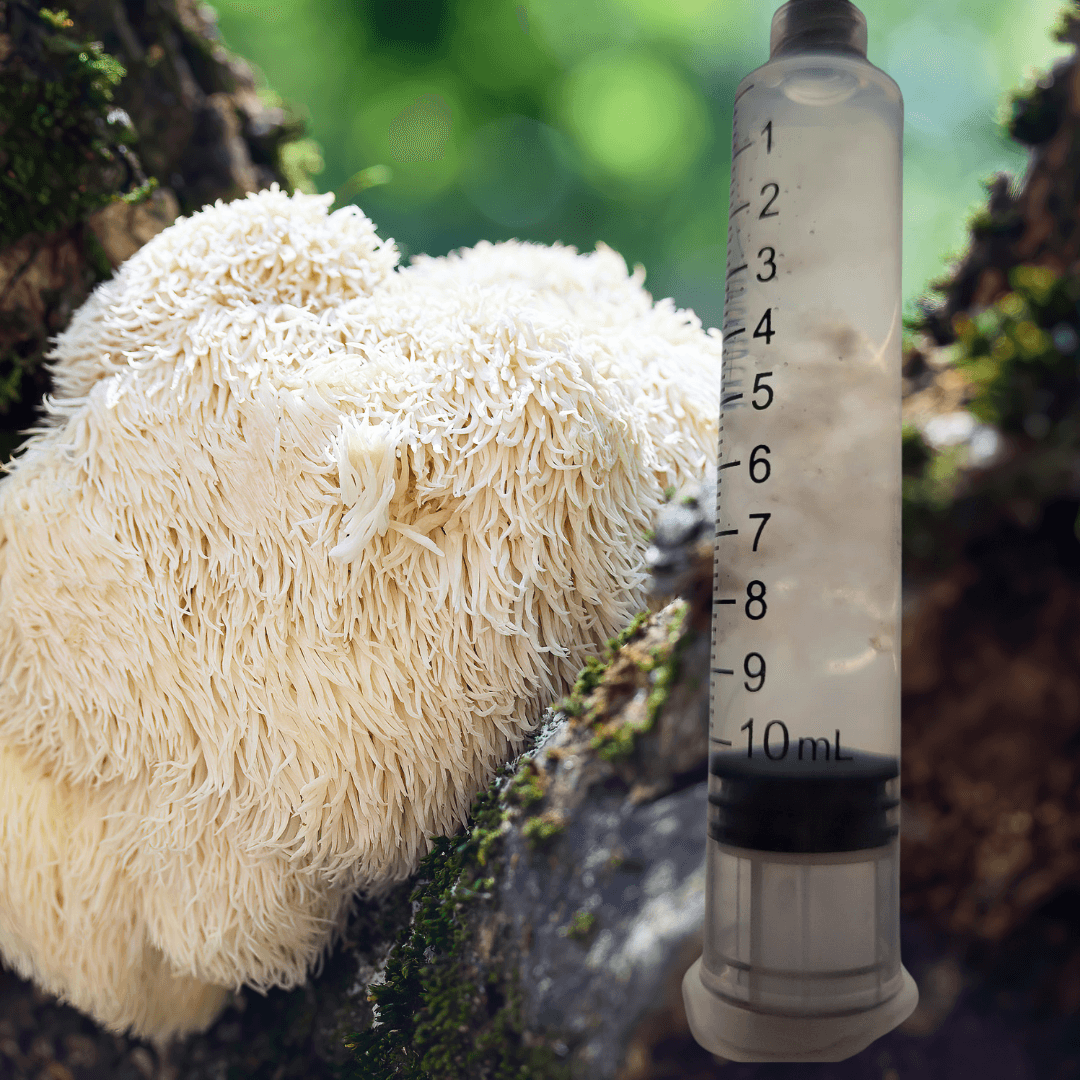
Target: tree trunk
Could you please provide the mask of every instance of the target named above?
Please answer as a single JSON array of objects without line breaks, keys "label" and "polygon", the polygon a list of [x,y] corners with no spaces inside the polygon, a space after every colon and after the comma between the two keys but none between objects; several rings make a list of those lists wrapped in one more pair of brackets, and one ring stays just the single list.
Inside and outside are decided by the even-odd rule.
[{"label": "tree trunk", "polygon": [[[1019,932],[1060,895],[1080,889],[1080,865],[1071,826],[1080,811],[1080,673],[1076,663],[1080,607],[1080,469],[1080,383],[1077,373],[1080,310],[1073,292],[1080,283],[1080,156],[1080,65],[1075,52],[1055,64],[1026,95],[1014,95],[1010,133],[1033,150],[1022,185],[998,174],[988,186],[989,206],[973,220],[969,250],[936,289],[944,299],[923,304],[923,345],[908,355],[906,412],[926,430],[932,417],[987,405],[987,369],[997,394],[999,452],[983,466],[960,463],[954,478],[938,489],[943,504],[926,517],[917,499],[911,517],[922,546],[905,553],[911,588],[904,630],[904,784],[911,822],[904,848],[905,909],[960,937],[997,945]],[[953,360],[945,347],[956,344],[969,354],[980,334],[983,371]],[[1080,14],[1065,12],[1057,40],[1080,45]],[[1016,332],[1042,334],[1030,355],[1015,350]],[[929,482],[925,460],[910,471],[916,488]]]},{"label": "tree trunk", "polygon": [[44,10],[33,0],[0,0],[0,461],[7,460],[51,383],[42,362],[50,337],[62,331],[92,289],[144,243],[175,220],[219,199],[226,201],[277,182],[289,190],[306,180],[284,148],[302,135],[302,124],[289,108],[261,101],[249,65],[224,50],[208,10],[189,0],[71,0],[67,13]]}]

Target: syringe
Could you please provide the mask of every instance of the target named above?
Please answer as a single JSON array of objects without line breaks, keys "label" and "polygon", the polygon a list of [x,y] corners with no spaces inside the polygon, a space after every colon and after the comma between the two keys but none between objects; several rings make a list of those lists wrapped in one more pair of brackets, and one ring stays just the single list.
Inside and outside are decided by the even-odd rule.
[{"label": "syringe", "polygon": [[902,95],[893,80],[866,60],[866,19],[849,0],[791,0],[773,16],[770,60],[739,83],[734,107],[715,548],[706,904],[703,955],[684,976],[684,1002],[696,1041],[719,1056],[740,1061],[838,1061],[851,1056],[903,1021],[917,1005],[918,990],[900,960],[898,819],[900,734],[899,647],[900,642]]}]

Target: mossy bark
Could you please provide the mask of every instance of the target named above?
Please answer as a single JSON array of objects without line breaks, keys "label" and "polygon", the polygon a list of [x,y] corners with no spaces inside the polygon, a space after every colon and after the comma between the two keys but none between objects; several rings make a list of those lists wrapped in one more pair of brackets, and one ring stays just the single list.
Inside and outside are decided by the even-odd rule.
[{"label": "mossy bark", "polygon": [[[915,326],[923,339],[905,355],[906,411],[926,431],[928,417],[971,414],[995,435],[1000,447],[989,460],[975,465],[965,444],[930,446],[912,425],[905,436],[905,572],[909,589],[904,619],[902,909],[975,949],[1000,949],[1038,921],[1041,912],[1080,889],[1080,863],[1072,830],[1080,771],[1080,687],[1076,667],[1080,596],[1080,162],[1080,5],[1073,3],[1063,14],[1054,36],[1075,50],[1012,97],[1008,133],[1032,151],[1025,176],[1018,182],[1001,173],[987,183],[988,204],[971,217],[969,249],[925,300]],[[1069,935],[1080,936],[1080,919]]]},{"label": "mossy bark", "polygon": [[[708,745],[705,710],[708,606],[679,600],[648,616],[644,613],[610,643],[605,658],[592,659],[522,758],[508,765],[474,804],[468,829],[456,837],[440,838],[416,875],[411,918],[401,929],[380,983],[370,990],[377,1023],[348,1039],[357,1057],[352,1075],[370,1080],[564,1080],[631,1075],[622,1065],[631,1043],[615,1034],[621,1021],[650,1017],[660,1003],[649,993],[650,1009],[635,1002],[630,975],[613,980],[608,998],[588,985],[585,956],[601,931],[617,942],[616,907],[603,901],[604,893],[623,897],[618,914],[633,919],[636,902],[627,891],[648,867],[609,842],[593,843],[617,816],[637,839],[651,810],[671,821],[673,799],[692,805],[694,854],[704,859],[696,828],[704,814],[703,790]],[[636,1047],[637,1057],[650,1057],[648,1041]],[[539,963],[548,976],[539,980],[533,975]],[[682,1035],[674,1024],[662,1036]],[[542,896],[545,885],[557,895]]]},{"label": "mossy bark", "polygon": [[69,0],[66,10],[47,9],[34,0],[0,0],[0,461],[8,459],[51,384],[42,363],[50,337],[62,331],[95,284],[172,221],[218,199],[227,201],[277,182],[290,190],[311,185],[297,162],[311,159],[289,151],[302,143],[303,125],[297,113],[267,92],[259,93],[249,66],[223,49],[210,10],[193,0]]},{"label": "mossy bark", "polygon": [[[911,579],[929,580],[1018,529],[1032,537],[1046,521],[1045,510],[1058,504],[1080,504],[1080,478],[1073,462],[1080,443],[1080,383],[1076,376],[1080,348],[1080,214],[1076,194],[1080,187],[1080,68],[1075,50],[1027,87],[1012,94],[1006,128],[1011,137],[1032,150],[1027,172],[1020,182],[1000,173],[987,182],[988,201],[969,221],[970,241],[965,255],[930,289],[939,295],[920,301],[921,316],[907,327],[920,337],[904,356],[905,416],[943,415],[966,409],[996,432],[1000,448],[992,459],[972,466],[963,447],[929,448],[912,424],[905,437],[905,569]],[[1053,36],[1064,44],[1080,45],[1080,5],[1065,10]]]}]

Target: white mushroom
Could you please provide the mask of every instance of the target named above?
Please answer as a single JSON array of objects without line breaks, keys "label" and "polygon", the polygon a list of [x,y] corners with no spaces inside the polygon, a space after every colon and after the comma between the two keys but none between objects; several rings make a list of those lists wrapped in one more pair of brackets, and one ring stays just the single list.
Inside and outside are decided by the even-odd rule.
[{"label": "white mushroom", "polygon": [[396,269],[397,251],[354,206],[327,215],[331,196],[286,195],[275,188],[183,218],[149,242],[89,298],[57,341],[49,414],[0,482],[0,954],[13,967],[114,1030],[159,1038],[206,1027],[232,987],[298,986],[333,939],[355,894],[378,895],[409,876],[431,843],[464,821],[471,801],[603,641],[625,626],[646,600],[645,534],[669,484],[700,476],[716,453],[720,336],[668,302],[654,305],[616,253],[508,242]]}]

